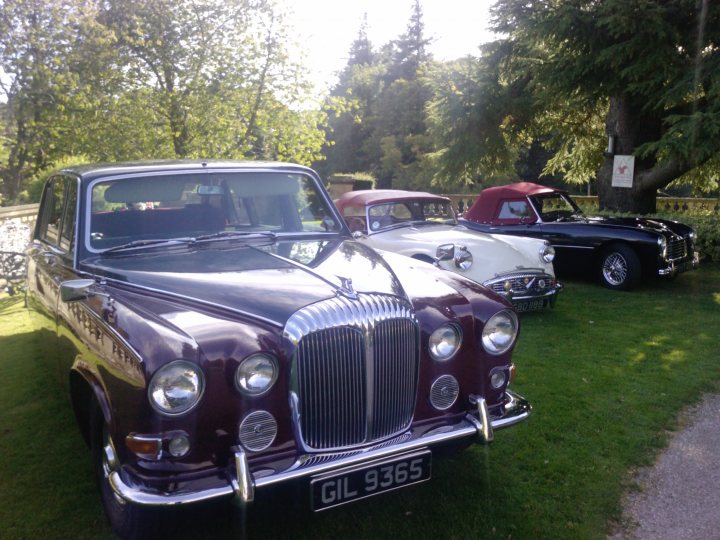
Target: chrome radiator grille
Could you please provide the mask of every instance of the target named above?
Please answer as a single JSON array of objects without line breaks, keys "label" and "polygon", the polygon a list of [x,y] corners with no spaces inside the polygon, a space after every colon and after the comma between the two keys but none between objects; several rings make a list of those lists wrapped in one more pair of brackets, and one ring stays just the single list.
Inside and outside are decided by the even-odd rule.
[{"label": "chrome radiator grille", "polygon": [[379,295],[360,295],[357,299],[339,297],[309,306],[293,315],[286,326],[285,335],[296,347],[293,359],[293,404],[301,441],[310,450],[326,450],[347,448],[368,443],[395,435],[409,426],[415,405],[419,355],[419,339],[417,322],[409,305],[400,299]]},{"label": "chrome radiator grille", "polygon": [[668,242],[667,247],[667,260],[673,260],[682,258],[687,255],[687,246],[685,240],[682,238],[678,238],[672,240]]}]

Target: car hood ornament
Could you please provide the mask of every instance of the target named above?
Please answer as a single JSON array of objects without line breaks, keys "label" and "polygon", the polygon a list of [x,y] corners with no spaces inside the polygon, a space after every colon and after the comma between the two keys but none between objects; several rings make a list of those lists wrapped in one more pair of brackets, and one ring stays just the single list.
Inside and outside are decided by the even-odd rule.
[{"label": "car hood ornament", "polygon": [[347,277],[337,276],[341,283],[338,289],[338,293],[348,298],[355,299],[357,298],[357,294],[353,287],[352,279]]}]

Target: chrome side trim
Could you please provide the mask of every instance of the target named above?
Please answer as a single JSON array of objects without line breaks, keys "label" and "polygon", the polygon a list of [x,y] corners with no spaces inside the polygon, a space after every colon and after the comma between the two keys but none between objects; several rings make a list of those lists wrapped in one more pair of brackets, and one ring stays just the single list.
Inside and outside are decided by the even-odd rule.
[{"label": "chrome side trim", "polygon": [[[109,482],[116,494],[126,501],[134,504],[152,506],[172,506],[190,504],[214,499],[235,497],[242,504],[252,502],[255,489],[300,479],[337,470],[348,466],[359,465],[371,460],[387,458],[413,450],[427,448],[444,443],[468,439],[483,443],[490,442],[483,434],[483,429],[489,429],[489,433],[508,427],[527,419],[532,409],[530,403],[520,395],[507,391],[508,399],[500,416],[488,416],[487,428],[482,427],[483,421],[476,416],[477,412],[469,413],[455,425],[432,431],[413,439],[401,439],[395,444],[388,446],[380,445],[355,453],[338,455],[337,459],[314,462],[308,461],[305,466],[299,467],[294,464],[282,471],[277,471],[256,478],[250,471],[245,453],[241,450],[235,450],[233,467],[228,471],[228,477],[222,485],[195,491],[190,490],[167,493],[142,485],[126,483],[117,471],[110,472]],[[477,400],[478,407],[482,407],[481,398]],[[307,457],[301,456],[298,461]]]}]

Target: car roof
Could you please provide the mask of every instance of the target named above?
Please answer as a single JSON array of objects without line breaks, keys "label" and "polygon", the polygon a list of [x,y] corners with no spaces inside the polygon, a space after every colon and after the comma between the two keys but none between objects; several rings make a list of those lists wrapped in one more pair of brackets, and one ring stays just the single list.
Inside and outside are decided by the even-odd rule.
[{"label": "car roof", "polygon": [[335,203],[339,209],[351,206],[364,206],[382,203],[407,201],[416,200],[425,200],[437,202],[450,202],[449,198],[425,192],[408,191],[404,190],[380,189],[378,190],[362,190],[346,192],[336,199]]},{"label": "car roof", "polygon": [[532,196],[545,193],[550,193],[561,191],[554,188],[530,182],[516,182],[508,185],[489,187],[481,191],[477,198],[471,207],[466,213],[465,218],[469,220],[484,223],[492,221],[495,216],[498,202],[503,199],[523,198],[527,196]]},{"label": "car roof", "polygon": [[141,174],[159,172],[239,169],[250,170],[289,170],[311,172],[309,168],[294,164],[278,162],[217,160],[152,160],[146,161],[88,164],[65,168],[60,172],[79,176],[85,180],[90,180],[101,177]]}]

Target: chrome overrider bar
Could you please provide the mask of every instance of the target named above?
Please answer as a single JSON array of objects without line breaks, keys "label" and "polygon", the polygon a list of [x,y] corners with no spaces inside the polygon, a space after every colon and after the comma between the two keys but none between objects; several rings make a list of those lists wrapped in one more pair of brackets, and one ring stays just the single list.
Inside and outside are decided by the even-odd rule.
[{"label": "chrome overrider bar", "polygon": [[673,275],[682,272],[690,270],[697,269],[699,265],[699,252],[694,251],[692,260],[687,260],[679,262],[673,260],[667,261],[667,266],[658,270],[658,275],[663,276]]},{"label": "chrome overrider bar", "polygon": [[419,437],[386,446],[381,446],[343,456],[328,462],[320,462],[292,468],[255,478],[250,470],[245,450],[237,448],[234,454],[234,477],[225,485],[193,491],[180,491],[168,493],[140,485],[131,485],[125,482],[118,471],[111,471],[108,476],[109,483],[117,496],[130,503],[149,506],[172,506],[196,503],[224,497],[234,497],[236,502],[243,504],[253,501],[255,489],[301,479],[355,465],[386,458],[439,444],[473,438],[484,444],[492,442],[494,430],[505,428],[527,419],[532,408],[529,402],[519,395],[507,390],[508,400],[500,416],[491,416],[484,398],[470,398],[475,410],[469,413],[457,424],[429,432]]}]

